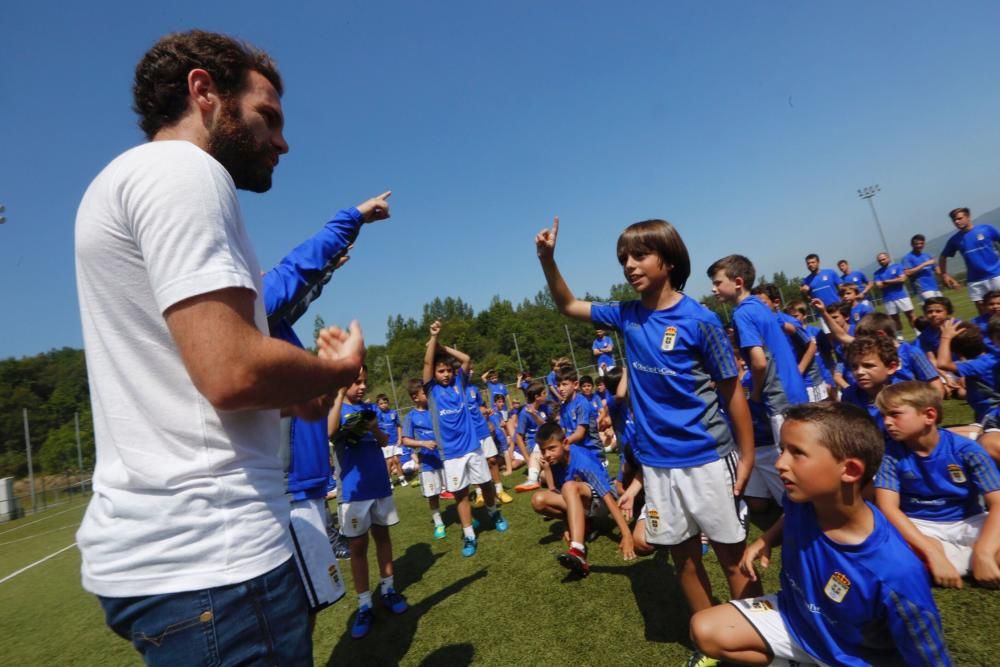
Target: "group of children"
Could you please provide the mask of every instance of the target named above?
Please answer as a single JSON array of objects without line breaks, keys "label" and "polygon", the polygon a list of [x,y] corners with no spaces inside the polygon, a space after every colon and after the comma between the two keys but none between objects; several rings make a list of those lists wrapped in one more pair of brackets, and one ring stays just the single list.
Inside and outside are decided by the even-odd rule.
[{"label": "group of children", "polygon": [[[476,487],[496,531],[508,529],[497,502],[504,493],[498,470],[527,467],[527,479],[515,490],[532,493],[531,506],[538,514],[565,519],[567,549],[557,560],[579,576],[589,574],[586,541],[594,520],[609,516],[621,534],[619,549],[626,561],[662,545],[668,550],[691,613],[691,636],[698,649],[688,664],[925,664],[951,664],[930,585],[961,587],[965,576],[984,586],[1000,587],[1000,478],[995,459],[1000,448],[1000,317],[960,323],[951,319],[951,303],[940,295],[924,301],[926,326],[915,346],[900,340],[892,317],[875,312],[856,283],[841,285],[838,301],[811,301],[827,333],[807,324],[810,309],[803,300],[784,305],[777,290],[755,285],[755,267],[745,256],[725,256],[707,269],[716,296],[734,306],[729,334],[715,314],[682,292],[691,270],[687,249],[675,228],[663,219],[635,223],[622,232],[616,250],[626,278],[639,295],[637,301],[600,303],[576,299],[554,260],[559,220],[535,237],[538,256],[558,310],[597,327],[594,355],[604,387],[595,393],[593,381],[559,358],[545,381],[519,377],[524,406],[508,407],[508,392],[491,370],[483,376],[494,408],[488,411],[472,384],[469,355],[439,343],[441,323],[431,325],[422,378],[406,385],[414,406],[399,427],[396,442],[413,450],[438,539],[445,535],[439,498],[451,494],[463,530],[463,556],[475,555],[478,543],[469,490]],[[372,620],[366,556],[368,531],[376,541],[383,604],[399,614],[407,602],[393,588],[389,526],[397,521],[388,476],[401,472],[377,446],[388,446],[397,424],[363,402],[365,371],[339,395],[329,421],[341,479],[339,514],[342,531],[351,541],[351,564],[360,604],[352,635],[365,635]],[[941,429],[943,397],[964,395],[976,409],[977,423],[957,430]],[[732,603],[715,606],[703,559],[710,544],[726,578]],[[783,516],[748,548],[747,512],[778,504]],[[765,595],[756,567],[767,567],[773,546],[782,545],[781,590]],[[625,368],[614,368],[610,329],[624,338]],[[619,476],[611,480],[606,458],[611,442],[620,450]],[[1000,311],[1000,292],[986,294],[987,314]]]}]

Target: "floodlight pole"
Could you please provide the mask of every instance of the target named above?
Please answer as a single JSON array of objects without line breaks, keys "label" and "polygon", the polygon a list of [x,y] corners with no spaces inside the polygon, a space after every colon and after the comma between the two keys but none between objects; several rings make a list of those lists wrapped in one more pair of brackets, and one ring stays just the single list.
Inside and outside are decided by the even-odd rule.
[{"label": "floodlight pole", "polygon": [[37,511],[36,502],[31,447],[28,414],[28,409],[22,408],[23,416],[24,432],[26,444],[27,462],[29,478],[30,495],[32,506],[32,512]]},{"label": "floodlight pole", "polygon": [[388,355],[385,355],[385,358],[390,381],[391,389],[393,394],[393,398],[396,410],[400,410],[399,406],[398,399],[390,362]]},{"label": "floodlight pole", "polygon": [[522,374],[524,370],[519,348],[516,333],[512,333],[513,338],[517,357],[519,366],[519,370]]},{"label": "floodlight pole", "polygon": [[571,336],[567,325],[564,324],[564,328],[566,333],[570,352],[573,363],[574,368],[579,374],[579,368],[576,359]]},{"label": "floodlight pole", "polygon": [[868,203],[883,245],[883,251],[891,255],[890,249],[873,203],[873,199],[880,190],[880,186],[877,184],[872,186],[868,186],[857,190],[859,198],[865,199]]}]

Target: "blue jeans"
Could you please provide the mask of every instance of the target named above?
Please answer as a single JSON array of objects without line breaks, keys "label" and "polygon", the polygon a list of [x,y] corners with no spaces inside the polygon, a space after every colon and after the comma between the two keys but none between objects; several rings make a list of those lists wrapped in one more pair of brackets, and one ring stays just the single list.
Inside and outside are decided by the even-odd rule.
[{"label": "blue jeans", "polygon": [[293,558],[280,566],[244,583],[188,592],[125,598],[98,597],[105,612],[107,625],[120,636],[131,641],[148,665],[312,665],[312,646],[307,599]]}]

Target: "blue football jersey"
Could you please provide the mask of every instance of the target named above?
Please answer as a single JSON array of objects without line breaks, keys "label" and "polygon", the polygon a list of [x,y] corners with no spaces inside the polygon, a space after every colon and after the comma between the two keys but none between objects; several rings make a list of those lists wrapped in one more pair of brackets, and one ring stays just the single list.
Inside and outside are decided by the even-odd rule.
[{"label": "blue football jersey", "polygon": [[802,377],[798,370],[795,354],[773,312],[756,295],[745,299],[734,309],[732,318],[740,350],[749,368],[751,363],[750,350],[755,347],[762,348],[767,361],[762,394],[763,402],[771,416],[780,415],[792,405],[807,402],[808,398]]},{"label": "blue football jersey", "polygon": [[996,250],[995,244],[1000,242],[1000,233],[991,225],[982,225],[975,225],[966,232],[959,231],[949,238],[941,254],[945,257],[952,257],[957,252],[961,252],[966,265],[968,282],[980,282],[1000,275],[1000,257]]},{"label": "blue football jersey", "polygon": [[442,385],[432,378],[425,386],[425,391],[437,441],[444,459],[458,458],[479,448],[480,444],[466,400],[466,373],[460,369],[456,372],[454,382],[448,386]]},{"label": "blue football jersey", "polygon": [[[350,444],[342,429],[334,439],[334,449],[340,476],[340,488],[339,497],[342,502],[350,502],[375,499],[392,495],[391,486],[382,450],[373,434],[366,431],[356,443]],[[351,414],[365,410],[378,411],[377,407],[368,403],[349,404],[345,401],[342,406],[341,415],[341,426],[345,424]]]},{"label": "blue football jersey", "polygon": [[398,444],[398,438],[399,434],[398,429],[400,422],[397,411],[392,409],[384,410],[376,407],[376,415],[379,427],[388,437],[388,445],[394,445]]},{"label": "blue football jersey", "polygon": [[840,301],[840,297],[837,288],[841,281],[838,275],[833,270],[827,269],[819,269],[816,273],[810,274],[802,279],[802,284],[810,288],[809,296],[820,299],[827,306]]},{"label": "blue football jersey", "polygon": [[[935,269],[935,265],[928,265],[919,270],[918,272],[910,276],[910,281],[919,292],[934,291],[940,290],[936,278]],[[926,253],[922,253],[918,254],[912,251],[902,257],[902,263],[905,269],[911,269],[929,260],[934,260],[933,256]]]},{"label": "blue football jersey", "polygon": [[591,456],[572,447],[570,451],[569,462],[564,465],[558,464],[551,467],[553,479],[558,490],[567,481],[581,481],[587,483],[591,488],[596,496],[602,497],[608,493],[617,498],[618,494],[609,477],[605,468]]},{"label": "blue football jersey", "polygon": [[574,444],[573,448],[579,447],[590,451],[595,454],[600,452],[603,456],[603,452],[596,438],[597,428],[597,414],[594,410],[592,404],[581,394],[577,393],[568,401],[562,404],[560,408],[560,424],[568,438],[581,426],[585,428],[583,440]]},{"label": "blue football jersey", "polygon": [[[415,408],[406,414],[403,426],[403,435],[407,438],[423,441],[437,441],[430,412]],[[421,471],[431,471],[444,468],[439,448],[430,449],[419,448],[419,455]]]},{"label": "blue football jersey", "polygon": [[546,414],[544,411],[540,412],[535,412],[528,410],[526,405],[521,410],[518,416],[517,433],[521,435],[524,440],[526,448],[530,451],[536,443],[535,439],[536,433],[540,425],[546,422]]},{"label": "blue football jersey", "polygon": [[489,428],[485,417],[481,409],[484,405],[480,392],[475,385],[470,384],[465,390],[467,403],[468,408],[477,439],[481,441],[490,436]]},{"label": "blue football jersey", "polygon": [[[891,263],[885,267],[881,267],[874,272],[874,279],[876,282],[899,278],[904,275],[902,265],[898,263]],[[887,301],[903,299],[908,296],[904,283],[886,285],[881,288],[884,300]]]}]

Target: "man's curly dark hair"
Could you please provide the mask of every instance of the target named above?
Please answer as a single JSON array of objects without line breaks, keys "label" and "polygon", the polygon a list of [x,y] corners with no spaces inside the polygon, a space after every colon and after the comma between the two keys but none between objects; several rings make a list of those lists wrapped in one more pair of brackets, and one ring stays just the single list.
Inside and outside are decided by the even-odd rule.
[{"label": "man's curly dark hair", "polygon": [[245,89],[249,71],[257,71],[272,84],[280,96],[283,92],[281,77],[274,62],[268,54],[246,43],[222,34],[196,30],[182,33],[174,33],[164,36],[145,54],[136,67],[133,89],[133,109],[139,116],[139,126],[150,141],[158,131],[179,121],[188,106],[188,73],[194,69],[204,69],[210,74],[220,94],[227,97],[237,95]]}]

